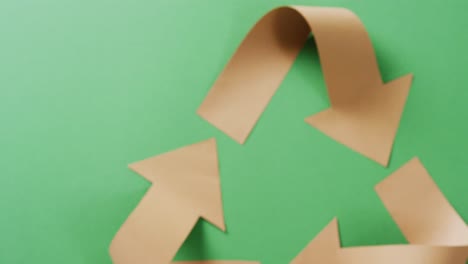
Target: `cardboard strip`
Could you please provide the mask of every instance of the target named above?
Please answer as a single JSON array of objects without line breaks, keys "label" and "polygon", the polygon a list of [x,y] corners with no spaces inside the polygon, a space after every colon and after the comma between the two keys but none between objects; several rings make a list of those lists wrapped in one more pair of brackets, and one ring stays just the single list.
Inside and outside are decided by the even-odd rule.
[{"label": "cardboard strip", "polygon": [[291,263],[295,264],[318,263],[342,264],[464,264],[468,259],[468,228],[461,218],[445,198],[418,159],[416,157],[376,186],[376,190],[389,212],[411,244],[407,245],[392,245],[355,247],[341,248],[337,220],[331,221],[302,251]]},{"label": "cardboard strip", "polygon": [[464,264],[468,256],[468,246],[462,247],[424,246],[426,245],[388,245],[384,246],[374,246],[360,247],[344,248],[338,252],[338,263],[343,264],[425,264]]},{"label": "cardboard strip", "polygon": [[447,245],[453,246],[468,245],[468,229],[464,221],[456,212],[431,178],[426,170],[418,158],[414,158],[393,174],[376,186],[376,191],[392,217],[402,231],[409,242],[414,244]]},{"label": "cardboard strip", "polygon": [[311,32],[315,37],[330,100],[331,108],[306,119],[306,122],[338,141],[365,156],[385,166],[387,165],[400,119],[412,80],[412,75],[407,75],[387,84],[383,83],[370,39],[363,25],[357,16],[347,9],[318,7],[293,6],[274,9],[263,17],[250,31],[216,81],[197,112],[202,117],[232,138],[242,144],[244,143],[272,97],[286,75]]},{"label": "cardboard strip", "polygon": [[173,263],[182,264],[259,264],[259,262],[249,261],[229,261],[211,260],[208,260],[204,261],[178,261]]},{"label": "cardboard strip", "polygon": [[[215,138],[182,148],[129,165],[132,169],[150,181],[154,183],[117,233],[110,246],[110,254],[114,264],[141,264],[170,263],[188,236],[199,219],[203,218],[224,231],[225,227],[221,196],[218,166],[218,159]],[[199,264],[241,264],[250,262],[199,261],[197,262],[176,262],[180,264],[186,263]]]},{"label": "cardboard strip", "polygon": [[368,246],[341,248],[337,220],[333,219],[291,262],[291,264],[305,264],[316,263],[339,264],[441,264],[464,264],[468,256],[468,245],[464,246],[437,246],[415,245],[395,245],[373,246]]},{"label": "cardboard strip", "polygon": [[200,217],[197,211],[192,210],[189,206],[187,209],[177,196],[163,188],[159,189],[155,187],[151,187],[139,204],[129,217],[113,239],[110,249],[111,256],[115,264],[139,263],[143,264],[164,263],[170,263],[181,246],[188,236]]},{"label": "cardboard strip", "polygon": [[299,253],[292,261],[291,264],[299,264],[322,263],[333,264],[337,263],[337,252],[341,249],[341,244],[339,235],[338,222],[336,218],[335,218]]}]

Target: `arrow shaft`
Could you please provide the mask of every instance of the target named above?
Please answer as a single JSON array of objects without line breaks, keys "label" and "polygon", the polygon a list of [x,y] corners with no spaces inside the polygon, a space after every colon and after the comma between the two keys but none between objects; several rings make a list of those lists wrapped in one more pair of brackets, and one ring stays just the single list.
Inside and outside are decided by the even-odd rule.
[{"label": "arrow shaft", "polygon": [[182,207],[178,197],[166,189],[162,188],[151,187],[137,207],[128,218],[113,240],[110,251],[111,256],[115,264],[150,264],[159,263],[163,264],[170,263],[192,230],[199,218],[195,212],[189,208]]},{"label": "arrow shaft", "polygon": [[260,262],[254,261],[233,260],[232,260],[202,260],[198,261],[181,261],[173,262],[173,264],[260,264]]},{"label": "arrow shaft", "polygon": [[394,263],[403,264],[464,264],[468,256],[468,246],[462,247],[427,246],[423,245],[388,245],[384,246],[375,246],[348,248],[342,249],[337,253],[337,259],[336,264],[396,264]]},{"label": "arrow shaft", "polygon": [[410,243],[419,244],[451,245],[455,246],[464,245],[468,245],[468,229],[463,219],[456,211],[445,197],[418,158],[414,158],[376,186],[376,191],[392,217]]},{"label": "arrow shaft", "polygon": [[411,244],[407,245],[388,245],[341,248],[337,223],[335,219],[321,231],[303,250],[290,264],[324,263],[335,264],[372,264],[376,263],[383,264],[464,264],[468,258],[468,230],[463,220],[456,212],[443,195],[418,158],[414,158],[376,186],[376,191],[405,236]]},{"label": "arrow shaft", "polygon": [[358,18],[351,12],[345,9],[335,8],[295,7],[284,7],[272,11],[262,18],[248,34],[215,83],[197,112],[209,122],[237,141],[243,143],[252,129],[292,65],[311,32],[314,34],[332,106],[349,102],[355,98],[373,91],[381,86],[382,82],[372,44],[364,27]]}]

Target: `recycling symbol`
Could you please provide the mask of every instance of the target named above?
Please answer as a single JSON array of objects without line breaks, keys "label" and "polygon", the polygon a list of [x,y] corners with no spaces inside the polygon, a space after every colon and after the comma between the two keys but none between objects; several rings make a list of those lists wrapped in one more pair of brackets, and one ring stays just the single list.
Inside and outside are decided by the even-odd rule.
[{"label": "recycling symbol", "polygon": [[[305,122],[338,143],[385,167],[388,165],[395,137],[413,79],[412,73],[386,83],[382,79],[372,43],[364,26],[357,16],[348,9],[300,6],[279,7],[269,12],[256,23],[240,45],[216,81],[197,111],[198,115],[240,144],[245,142],[302,48],[312,33],[315,39],[330,102],[329,108],[305,118]],[[221,190],[219,164],[216,140],[213,138],[130,164],[131,169],[153,184],[114,237],[110,246],[110,254],[115,264],[164,264],[173,262],[174,257],[201,217],[222,231],[226,231]],[[321,263],[346,264],[404,263],[419,264],[464,264],[468,257],[468,227],[446,199],[418,158],[414,158],[378,184],[374,189],[410,244],[375,246],[341,247],[337,219],[332,219],[328,225],[291,259],[292,264]],[[234,264],[259,263],[255,261],[235,260],[231,261],[202,260],[198,261],[175,261],[180,264]]]}]

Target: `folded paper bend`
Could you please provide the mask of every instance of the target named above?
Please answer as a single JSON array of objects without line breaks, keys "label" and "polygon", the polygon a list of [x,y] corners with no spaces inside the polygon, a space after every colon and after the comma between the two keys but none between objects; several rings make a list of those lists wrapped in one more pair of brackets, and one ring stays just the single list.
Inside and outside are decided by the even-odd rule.
[{"label": "folded paper bend", "polygon": [[405,236],[411,244],[407,245],[395,245],[367,246],[340,248],[338,228],[336,218],[313,240],[304,249],[290,264],[321,263],[340,264],[465,264],[468,258],[468,229],[463,220],[445,198],[418,159],[416,157],[376,186],[376,190],[390,214],[396,222]]},{"label": "folded paper bend", "polygon": [[216,81],[198,110],[198,114],[219,129],[240,143],[244,143],[272,97],[286,75],[311,32],[315,38],[332,108],[307,119],[308,123],[345,145],[385,166],[387,165],[393,143],[412,80],[411,74],[386,84],[383,83],[372,44],[364,26],[356,15],[347,9],[338,8],[292,6],[278,8],[265,15],[250,31]]}]

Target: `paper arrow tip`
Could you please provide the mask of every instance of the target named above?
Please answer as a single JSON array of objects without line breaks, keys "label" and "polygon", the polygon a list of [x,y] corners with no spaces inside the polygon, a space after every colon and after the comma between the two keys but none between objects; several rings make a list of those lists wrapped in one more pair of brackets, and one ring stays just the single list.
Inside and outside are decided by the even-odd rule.
[{"label": "paper arrow tip", "polygon": [[375,93],[355,104],[349,105],[344,108],[330,108],[315,115],[309,117],[305,119],[307,123],[344,145],[384,166],[388,165],[389,160],[394,141],[406,101],[412,81],[413,75],[409,74],[392,81],[377,89]]},{"label": "paper arrow tip", "polygon": [[130,164],[129,168],[133,170],[151,182],[156,184],[157,188],[164,188],[168,189],[184,200],[188,206],[200,213],[200,216],[220,229],[225,231],[225,226],[221,194],[218,164],[218,157],[216,145],[216,140],[214,138],[187,146],[159,155],[137,162]]},{"label": "paper arrow tip", "polygon": [[299,264],[322,263],[335,263],[334,259],[336,258],[336,252],[341,246],[340,238],[339,237],[338,222],[336,218],[334,218],[310,243],[306,246],[294,260],[292,260],[291,264]]}]

